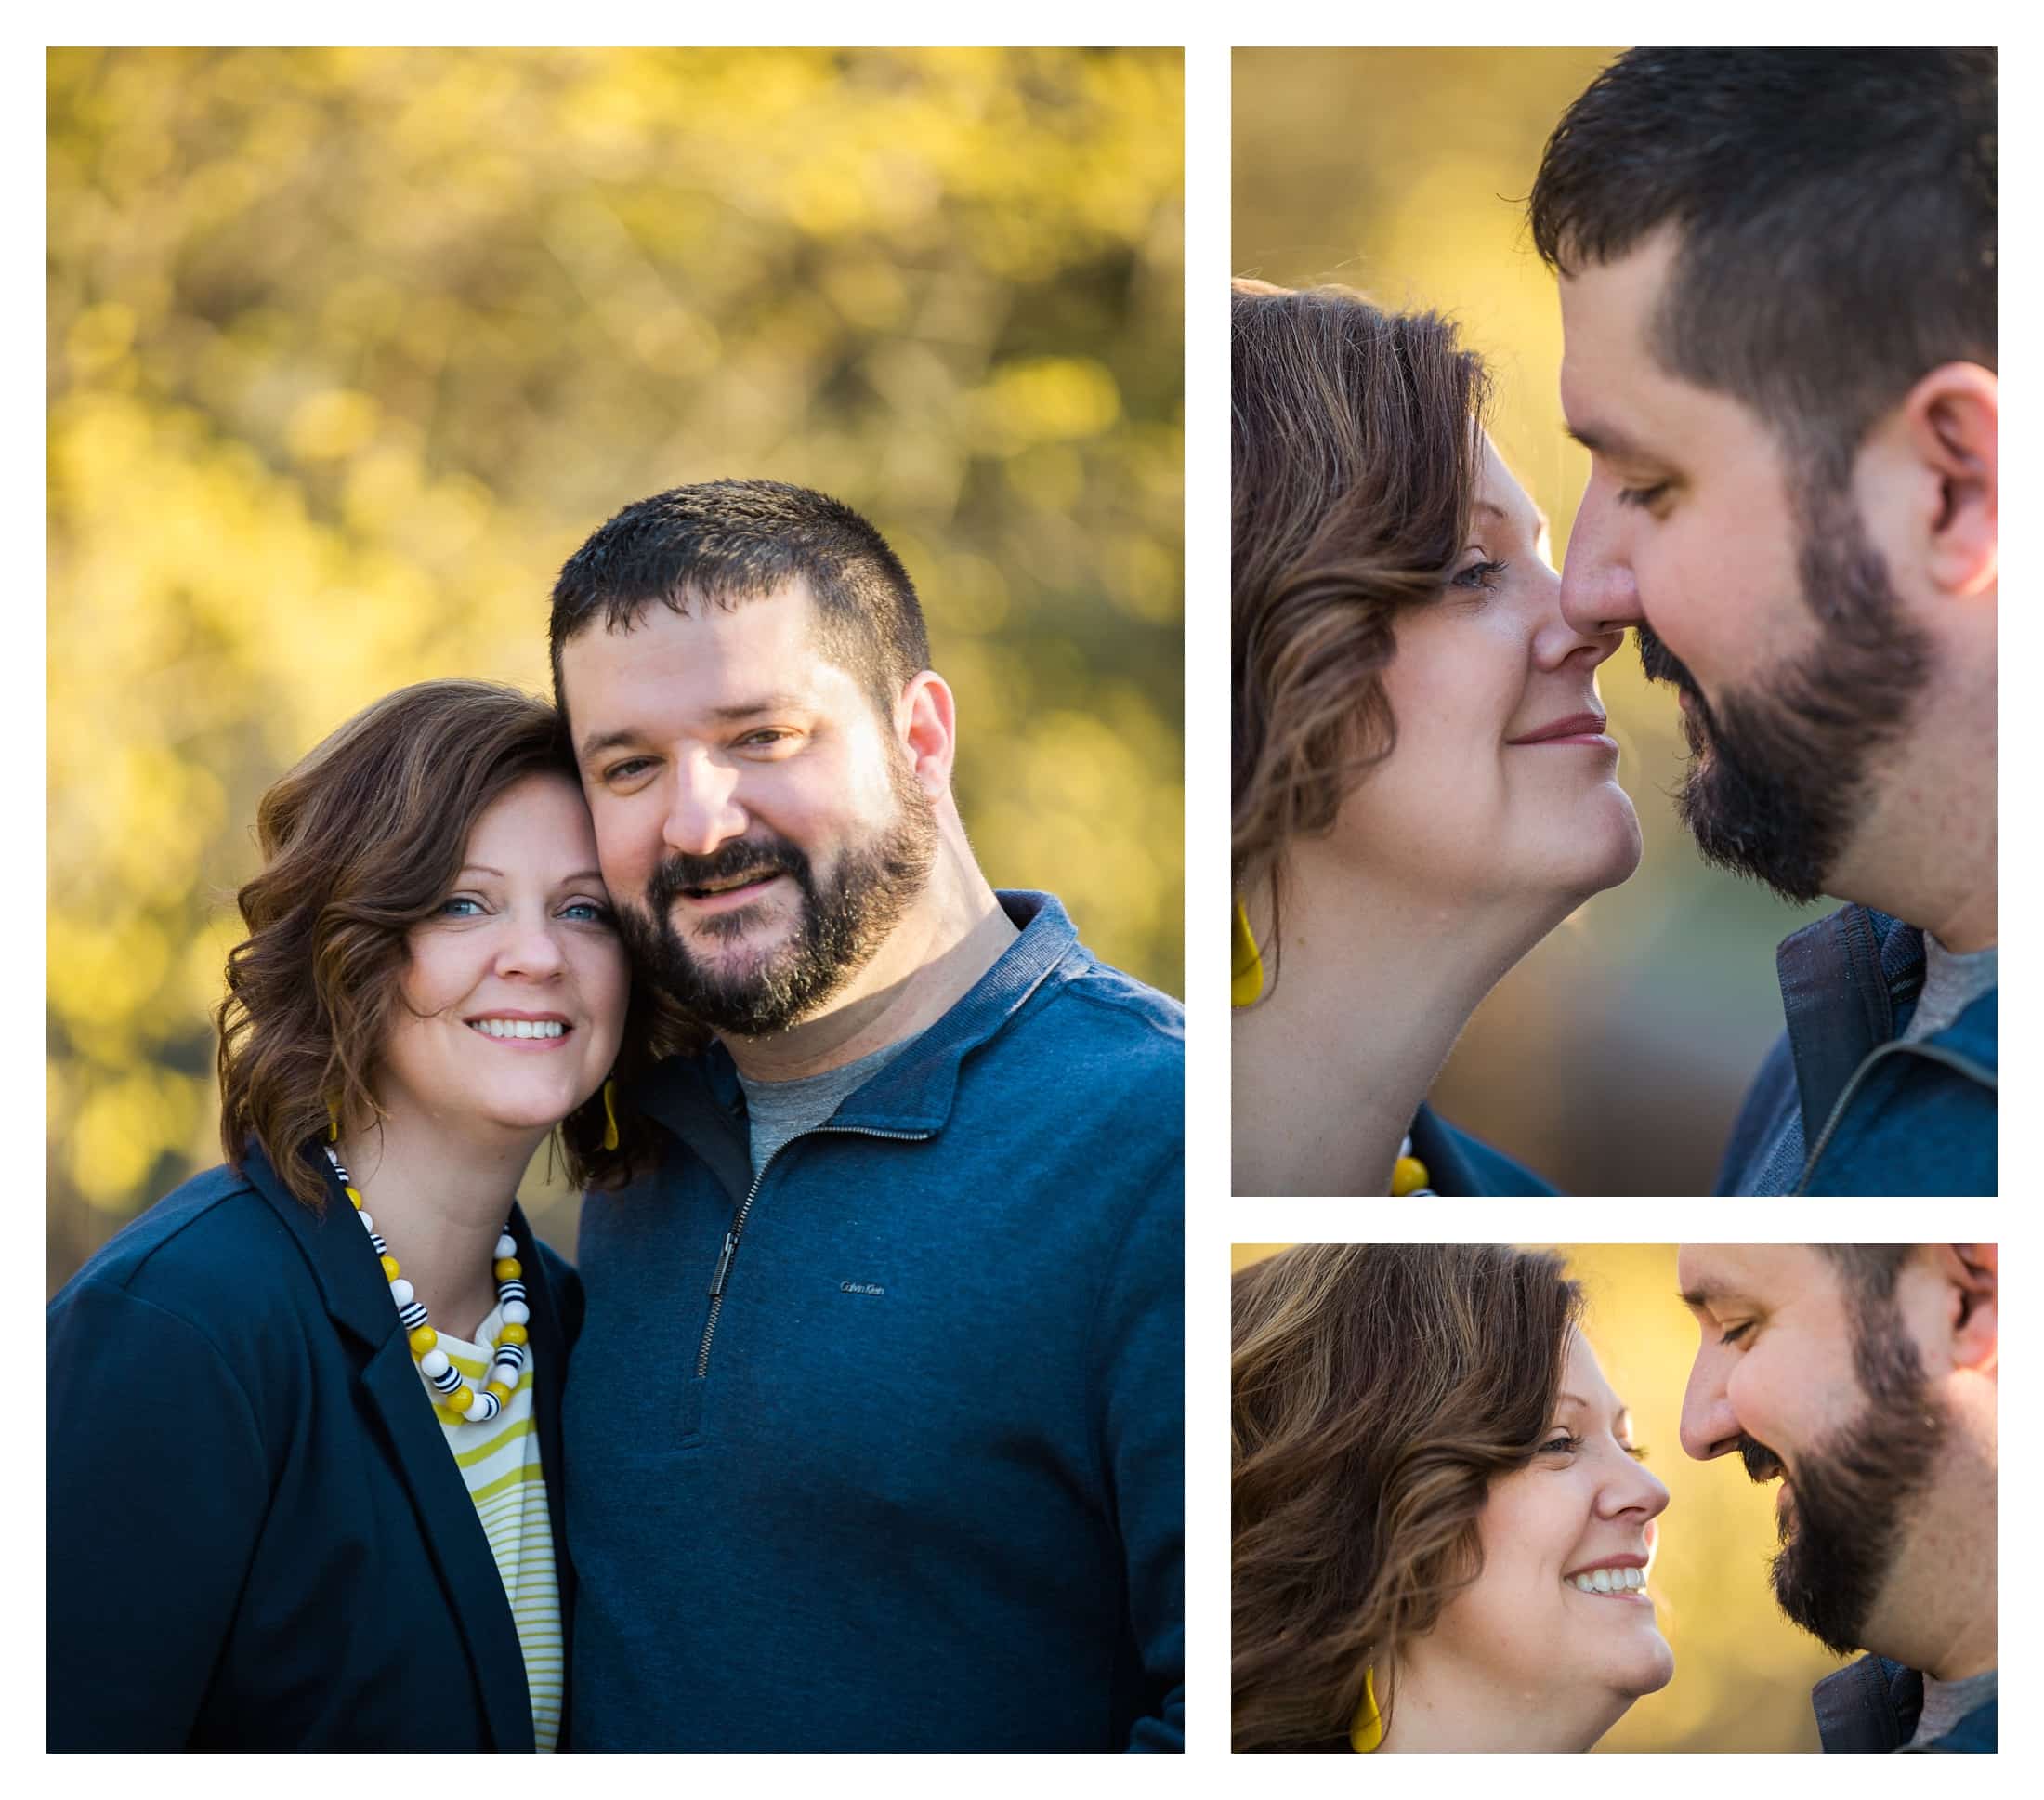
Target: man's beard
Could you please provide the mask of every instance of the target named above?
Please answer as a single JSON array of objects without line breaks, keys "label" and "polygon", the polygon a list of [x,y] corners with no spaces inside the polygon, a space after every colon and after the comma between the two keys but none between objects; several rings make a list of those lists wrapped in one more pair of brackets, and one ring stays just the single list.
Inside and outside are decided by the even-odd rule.
[{"label": "man's beard", "polygon": [[[663,861],[649,880],[644,905],[619,905],[619,930],[637,967],[692,1017],[722,1035],[756,1036],[787,1029],[816,1011],[874,954],[926,885],[937,852],[938,830],[929,799],[902,769],[894,769],[895,816],[872,839],[841,852],[826,881],[819,881],[806,852],[779,834],[732,840],[706,857],[677,853]],[[724,968],[691,953],[675,926],[672,906],[681,891],[749,874],[763,877],[778,873],[793,879],[802,898],[793,936],[773,949]],[[736,940],[768,913],[766,901],[697,919],[693,928],[705,937]]]},{"label": "man's beard", "polygon": [[[1782,1546],[1771,1563],[1772,1588],[1784,1613],[1835,1653],[1844,1656],[1866,1647],[1867,1627],[1901,1550],[1910,1507],[1928,1485],[1947,1431],[1948,1416],[1925,1379],[1922,1365],[1891,1302],[1854,1322],[1854,1365],[1867,1403],[1850,1424],[1800,1459],[1792,1479],[1792,1526],[1787,1515],[1778,1522]],[[1738,1447],[1749,1477],[1760,1482],[1784,1471],[1781,1460],[1771,1449],[1742,1434]]]},{"label": "man's beard", "polygon": [[1672,681],[1689,696],[1682,722],[1694,759],[1676,797],[1677,809],[1708,862],[1762,881],[1791,902],[1805,903],[1820,895],[1869,803],[1868,776],[1876,753],[1901,735],[1933,664],[1931,639],[1904,617],[1880,553],[1867,536],[1846,490],[1824,496],[1805,494],[1796,508],[1800,523],[1799,572],[1805,603],[1825,626],[1822,637],[1802,658],[1747,692],[1723,695],[1712,708],[1689,673],[1644,623],[1636,631],[1642,663],[1649,679]]}]

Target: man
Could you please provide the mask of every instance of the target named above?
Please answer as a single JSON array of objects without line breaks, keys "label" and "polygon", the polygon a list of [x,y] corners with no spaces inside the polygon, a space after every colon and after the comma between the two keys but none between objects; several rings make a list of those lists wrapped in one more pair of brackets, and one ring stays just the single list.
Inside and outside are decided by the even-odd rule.
[{"label": "man", "polygon": [[1686,1453],[1702,1461],[1736,1452],[1754,1481],[1782,1480],[1776,1504],[1781,1547],[1772,1565],[1774,1593],[1784,1612],[1836,1653],[1873,1652],[1818,1684],[1813,1696],[1825,1751],[1995,1751],[1997,1675],[1997,1245],[1684,1245],[1677,1263],[1684,1299],[1699,1324],[1701,1340],[1684,1402],[1681,1435]]},{"label": "man", "polygon": [[621,928],[643,976],[714,1033],[705,1055],[670,1058],[626,1103],[661,1126],[658,1170],[625,1192],[585,1202],[579,1255],[590,1299],[565,1411],[570,1543],[580,1583],[570,1673],[575,1747],[656,1750],[1181,1750],[1183,1029],[1178,1005],[1093,958],[1050,895],[993,892],[980,874],[949,788],[958,724],[907,573],[867,520],[824,495],[768,481],[719,481],[654,495],[612,518],[565,566],[552,598],[553,670]]},{"label": "man", "polygon": [[1705,858],[1803,903],[1826,892],[1853,903],[1785,940],[1777,960],[1788,1028],[1754,1084],[1726,1153],[1719,1188],[1732,1193],[1992,1193],[1996,1191],[1996,65],[1992,50],[1630,50],[1574,102],[1548,143],[1529,206],[1535,243],[1561,279],[1564,410],[1592,466],[1565,559],[1562,610],[1584,632],[1635,625],[1647,675],[1675,684],[1693,758],[1678,805]]}]

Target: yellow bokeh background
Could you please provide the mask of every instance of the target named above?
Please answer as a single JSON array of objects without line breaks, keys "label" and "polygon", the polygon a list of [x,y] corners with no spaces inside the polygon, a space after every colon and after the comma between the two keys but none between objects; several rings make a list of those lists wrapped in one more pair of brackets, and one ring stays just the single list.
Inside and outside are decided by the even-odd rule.
[{"label": "yellow bokeh background", "polygon": [[[1696,1324],[1679,1300],[1675,1247],[1653,1244],[1562,1245],[1555,1247],[1586,1290],[1585,1333],[1612,1387],[1631,1411],[1635,1439],[1648,1451],[1648,1465],[1670,1490],[1671,1503],[1660,1518],[1653,1582],[1661,1630],[1675,1652],[1676,1673],[1669,1687],[1638,1701],[1596,1748],[1610,1752],[1815,1752],[1819,1747],[1808,1690],[1842,1663],[1779,1614],[1767,1583],[1767,1565],[1777,1544],[1771,1488],[1751,1483],[1735,1456],[1698,1464],[1682,1452],[1678,1431],[1683,1395],[1697,1341]],[[1276,1244],[1234,1244],[1232,1265],[1238,1270],[1286,1246]]]},{"label": "yellow bokeh background", "polygon": [[[260,792],[334,726],[398,685],[458,673],[546,691],[546,595],[561,561],[619,506],[668,486],[725,476],[766,476],[820,488],[864,510],[900,552],[924,598],[938,666],[959,695],[959,803],[990,880],[1057,891],[1098,953],[1173,993],[1182,991],[1182,70],[1176,50],[64,50],[49,53],[49,1287],[120,1224],[216,1154],[212,1025]],[[574,1202],[536,1166],[525,1191],[550,1236],[571,1245]]]},{"label": "yellow bokeh background", "polygon": [[[1545,140],[1563,111],[1616,52],[1598,48],[1239,49],[1233,54],[1233,271],[1291,286],[1338,281],[1391,308],[1445,310],[1488,361],[1497,384],[1493,434],[1510,466],[1552,519],[1558,568],[1588,470],[1588,455],[1565,436],[1557,389],[1563,345],[1554,282],[1532,248],[1524,211]],[[1685,756],[1673,696],[1645,682],[1631,637],[1599,671],[1599,685],[1621,754],[1618,774],[1640,815],[1645,857],[1629,883],[1592,899],[1507,977],[1480,1009],[1438,1078],[1431,1097],[1449,1119],[1520,1158],[1567,1193],[1709,1194],[1737,1105],[1783,1019],[1773,953],[1780,939],[1830,907],[1792,908],[1756,885],[1704,867],[1670,802]]]}]

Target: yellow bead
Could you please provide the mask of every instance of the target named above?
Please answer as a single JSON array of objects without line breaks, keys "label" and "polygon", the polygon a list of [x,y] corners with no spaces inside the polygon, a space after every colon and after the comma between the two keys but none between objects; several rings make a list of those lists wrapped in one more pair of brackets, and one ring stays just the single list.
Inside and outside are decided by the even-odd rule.
[{"label": "yellow bead", "polygon": [[360,1211],[363,1205],[363,1201],[358,1190],[351,1185],[346,1187],[344,1190],[353,1206]]},{"label": "yellow bead", "polygon": [[498,1342],[502,1344],[525,1345],[530,1340],[527,1327],[521,1324],[504,1324],[499,1334]]},{"label": "yellow bead", "polygon": [[387,1281],[396,1281],[401,1271],[399,1260],[386,1254],[380,1260]]},{"label": "yellow bead", "polygon": [[409,1334],[408,1342],[415,1358],[422,1358],[437,1346],[439,1340],[437,1331],[428,1325],[423,1325]]},{"label": "yellow bead", "polygon": [[465,1385],[460,1386],[441,1402],[444,1407],[458,1415],[465,1414],[467,1409],[474,1404],[475,1396],[473,1391]]},{"label": "yellow bead", "polygon": [[1429,1185],[1429,1176],[1424,1164],[1417,1158],[1405,1156],[1397,1159],[1394,1168],[1391,1191],[1393,1196],[1405,1196]]},{"label": "yellow bead", "polygon": [[496,1396],[501,1405],[507,1405],[512,1398],[512,1390],[502,1382],[492,1381],[487,1385],[485,1392]]},{"label": "yellow bead", "polygon": [[505,1257],[495,1262],[493,1266],[494,1278],[501,1282],[518,1280],[522,1272],[522,1266],[516,1257]]}]

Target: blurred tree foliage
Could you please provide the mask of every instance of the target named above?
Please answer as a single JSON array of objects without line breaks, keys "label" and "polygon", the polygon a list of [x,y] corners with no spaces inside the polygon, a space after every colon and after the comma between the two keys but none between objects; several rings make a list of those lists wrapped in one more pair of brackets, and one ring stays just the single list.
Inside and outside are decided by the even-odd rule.
[{"label": "blurred tree foliage", "polygon": [[329,729],[385,690],[454,672],[545,689],[545,596],[560,561],[620,506],[664,487],[727,475],[766,475],[824,489],[864,510],[905,557],[961,706],[960,804],[991,880],[1055,889],[1102,955],[1173,992],[1181,980],[1182,84],[1175,50],[53,50],[48,59],[50,621],[49,638],[51,1286],[124,1219],[216,1154],[212,1026],[258,794]]},{"label": "blurred tree foliage", "polygon": [[[1645,1448],[1648,1466],[1670,1489],[1670,1503],[1658,1522],[1652,1582],[1661,1631],[1675,1653],[1676,1673],[1669,1687],[1637,1701],[1596,1748],[1608,1752],[1815,1752],[1820,1749],[1808,1690],[1841,1662],[1786,1619],[1771,1596],[1767,1565],[1777,1544],[1773,1489],[1749,1482],[1736,1456],[1697,1464],[1684,1453],[1678,1438],[1682,1402],[1697,1341],[1697,1325],[1679,1301],[1675,1247],[1663,1244],[1583,1245],[1556,1245],[1586,1290],[1585,1332],[1607,1380],[1631,1411],[1635,1441]],[[1238,1269],[1285,1246],[1236,1243],[1231,1265]]]}]

